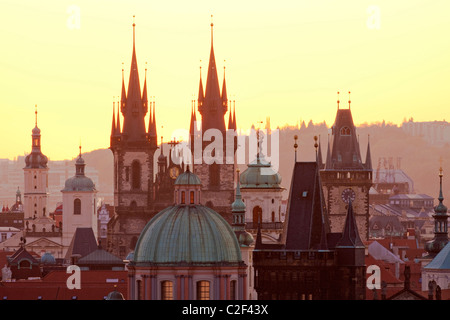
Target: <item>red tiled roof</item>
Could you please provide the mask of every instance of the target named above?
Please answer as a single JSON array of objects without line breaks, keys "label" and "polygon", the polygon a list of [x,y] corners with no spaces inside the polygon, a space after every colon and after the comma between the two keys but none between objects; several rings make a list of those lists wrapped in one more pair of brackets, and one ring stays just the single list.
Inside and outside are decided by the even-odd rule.
[{"label": "red tiled roof", "polygon": [[74,295],[79,300],[103,300],[110,292],[114,290],[114,286],[117,285],[117,290],[122,293],[125,299],[127,299],[128,283],[128,271],[123,271],[97,270],[81,271],[81,289],[68,289],[66,283],[67,279],[71,276],[63,270],[52,271],[40,280],[24,280],[13,282],[3,282],[0,286],[0,297],[7,297],[8,300],[36,300],[40,296],[45,300],[71,300]]}]

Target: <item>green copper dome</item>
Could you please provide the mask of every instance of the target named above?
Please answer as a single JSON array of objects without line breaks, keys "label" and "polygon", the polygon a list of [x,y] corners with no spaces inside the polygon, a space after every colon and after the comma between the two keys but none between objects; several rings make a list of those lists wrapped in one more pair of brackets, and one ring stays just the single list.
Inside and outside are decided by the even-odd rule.
[{"label": "green copper dome", "polygon": [[271,164],[265,160],[263,155],[258,155],[257,159],[248,165],[248,167],[240,176],[240,182],[242,188],[273,188],[277,189],[281,188],[280,184],[282,179],[281,180],[281,175],[273,170]]},{"label": "green copper dome", "polygon": [[80,153],[80,155],[77,160],[75,164],[76,170],[76,175],[70,178],[65,181],[65,186],[62,192],[73,191],[95,191],[95,185],[93,181],[89,177],[85,176],[85,162]]},{"label": "green copper dome", "polygon": [[136,245],[132,264],[180,265],[184,264],[207,265],[222,263],[229,264],[238,264],[242,260],[238,241],[230,225],[216,211],[201,205],[175,205],[164,209],[151,219],[142,232]]},{"label": "green copper dome", "polygon": [[198,176],[192,172],[188,169],[186,171],[178,176],[174,184],[177,185],[201,185],[201,182]]}]

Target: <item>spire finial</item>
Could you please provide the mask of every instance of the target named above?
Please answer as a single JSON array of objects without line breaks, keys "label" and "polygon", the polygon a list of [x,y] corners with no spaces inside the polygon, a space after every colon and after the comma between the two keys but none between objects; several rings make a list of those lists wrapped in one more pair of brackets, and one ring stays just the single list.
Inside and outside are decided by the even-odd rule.
[{"label": "spire finial", "polygon": [[318,158],[318,145],[319,147],[317,140],[318,142],[318,137],[316,136],[314,136],[314,142],[315,140],[314,146],[316,154],[316,162]]},{"label": "spire finial", "polygon": [[350,96],[351,92],[349,91],[348,90],[349,98],[348,102],[349,104],[349,110],[350,108],[351,101]]},{"label": "spire finial", "polygon": [[135,25],[136,27],[135,20],[135,15],[133,15],[133,26],[132,24],[133,28],[133,49],[135,45]]},{"label": "spire finial", "polygon": [[295,162],[297,162],[297,150],[298,146],[297,141],[298,137],[296,134],[294,137],[295,144],[294,142],[295,157]]},{"label": "spire finial", "polygon": [[213,46],[213,25],[214,27],[213,20],[213,15],[211,15],[211,46]]},{"label": "spire finial", "polygon": [[339,108],[339,102],[340,104],[339,96],[340,92],[338,90],[337,94],[338,98],[337,103],[338,110]]},{"label": "spire finial", "polygon": [[35,106],[35,125],[37,128],[37,103]]}]

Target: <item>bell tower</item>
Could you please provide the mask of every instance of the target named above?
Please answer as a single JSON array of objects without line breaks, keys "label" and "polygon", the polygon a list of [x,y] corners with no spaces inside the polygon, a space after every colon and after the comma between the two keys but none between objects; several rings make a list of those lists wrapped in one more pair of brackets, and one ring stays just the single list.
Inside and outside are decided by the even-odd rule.
[{"label": "bell tower", "polygon": [[47,200],[48,202],[48,173],[49,169],[47,165],[49,159],[41,152],[41,131],[38,127],[37,122],[37,107],[36,105],[35,116],[35,126],[32,130],[32,149],[30,154],[25,158],[24,177],[24,216],[25,220],[31,220],[48,215]]},{"label": "bell tower", "polygon": [[[131,65],[127,91],[125,87],[124,72],[122,68],[122,85],[120,101],[117,102],[117,114],[115,104],[113,102],[113,117],[110,141],[110,148],[114,156],[114,197],[115,215],[108,225],[108,240],[107,247],[109,251],[116,255],[124,258],[133,249],[142,229],[154,214],[154,155],[157,148],[157,138],[155,112],[155,101],[149,103],[147,93],[147,67],[145,71],[144,85],[141,92],[135,44],[135,24],[133,20],[133,43]],[[150,113],[147,131],[145,124],[145,115]],[[123,120],[121,125],[121,115]]]}]

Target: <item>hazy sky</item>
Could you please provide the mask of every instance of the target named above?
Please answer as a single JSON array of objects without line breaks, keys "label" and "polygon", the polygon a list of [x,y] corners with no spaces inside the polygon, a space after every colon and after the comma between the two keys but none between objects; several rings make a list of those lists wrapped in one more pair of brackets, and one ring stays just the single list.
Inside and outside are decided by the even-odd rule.
[{"label": "hazy sky", "polygon": [[450,72],[450,1],[380,0],[302,1],[229,0],[225,1],[104,1],[58,0],[50,1],[2,0],[0,4],[0,30],[1,34],[0,59],[0,158],[11,158],[30,152],[35,105],[38,104],[38,122],[42,135],[42,151],[54,161],[77,156],[80,140],[85,151],[108,147],[111,127],[113,97],[120,96],[122,61],[127,84],[132,52],[132,16],[136,15],[136,46],[139,72],[143,86],[145,62],[148,62],[148,93],[155,97],[158,134],[168,140],[175,129],[188,129],[191,103],[198,91],[199,67],[203,67],[202,75],[205,80],[210,46],[210,25],[212,13],[214,24],[214,48],[221,84],[225,65],[229,97],[236,100],[238,128],[248,129],[252,124],[270,117],[272,128],[289,124],[294,125],[300,120],[333,123],[336,111],[337,90],[341,92],[341,106],[347,107],[348,91],[351,91],[353,117],[357,124],[386,120],[398,124],[412,116],[415,121],[450,120],[449,76]]}]

